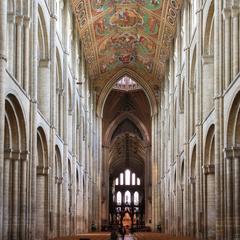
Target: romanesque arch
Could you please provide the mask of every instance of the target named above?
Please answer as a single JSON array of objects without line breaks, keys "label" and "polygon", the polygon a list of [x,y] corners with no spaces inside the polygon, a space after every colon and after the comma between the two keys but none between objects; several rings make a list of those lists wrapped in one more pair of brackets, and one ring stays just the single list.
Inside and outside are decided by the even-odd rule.
[{"label": "romanesque arch", "polygon": [[4,185],[3,204],[3,224],[4,226],[3,239],[16,239],[20,238],[25,239],[25,225],[26,217],[25,210],[26,212],[26,192],[25,190],[27,186],[26,178],[27,176],[27,160],[28,154],[27,147],[26,124],[24,115],[20,104],[17,98],[13,94],[8,94],[5,100],[5,119],[4,142],[4,180],[3,187]]},{"label": "romanesque arch", "polygon": [[63,180],[62,167],[62,160],[60,151],[57,145],[55,148],[55,177],[54,196],[53,195],[54,203],[54,218],[56,233],[57,237],[61,235],[61,226],[62,208],[62,184]]},{"label": "romanesque arch", "polygon": [[191,212],[191,218],[190,216],[191,222],[191,228],[190,226],[191,235],[195,236],[196,235],[197,227],[197,219],[196,198],[196,176],[197,172],[196,167],[197,169],[196,151],[196,145],[195,145],[192,151],[191,157],[190,168],[190,190],[189,188],[190,192]]},{"label": "romanesque arch", "polygon": [[240,196],[239,190],[240,190],[239,186],[240,180],[240,148],[239,150],[240,142],[240,92],[238,91],[233,100],[229,113],[227,124],[226,142],[225,155],[225,162],[224,162],[226,174],[225,180],[227,189],[225,198],[226,202],[226,206],[225,213],[227,217],[227,235],[229,239],[239,236],[240,230],[237,224],[240,216],[240,210],[239,206]]},{"label": "romanesque arch", "polygon": [[45,118],[50,119],[49,113],[50,103],[50,87],[51,89],[49,78],[50,80],[50,70],[49,49],[49,41],[48,30],[46,24],[46,18],[43,12],[43,10],[40,4],[38,6],[38,82],[37,95],[38,105],[39,109],[44,116]]},{"label": "romanesque arch", "polygon": [[36,231],[37,231],[36,235],[37,235],[39,239],[43,239],[47,238],[48,234],[48,215],[49,199],[48,194],[49,190],[48,183],[49,178],[48,173],[49,170],[48,165],[49,167],[48,160],[48,149],[46,136],[44,131],[42,127],[37,128],[37,167],[36,190],[36,216],[38,220],[36,222]]},{"label": "romanesque arch", "polygon": [[206,138],[204,152],[204,165],[203,169],[204,175],[203,179],[205,188],[204,198],[205,216],[205,223],[206,231],[205,231],[207,240],[208,239],[215,239],[215,233],[216,229],[215,225],[216,219],[215,196],[215,151],[214,130],[214,125],[211,125],[208,131]]}]

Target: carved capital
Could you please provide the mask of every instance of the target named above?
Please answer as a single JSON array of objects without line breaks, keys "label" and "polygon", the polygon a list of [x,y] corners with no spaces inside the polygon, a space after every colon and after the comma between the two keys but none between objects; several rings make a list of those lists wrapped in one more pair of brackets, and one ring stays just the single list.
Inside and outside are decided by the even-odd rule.
[{"label": "carved capital", "polygon": [[233,18],[238,17],[240,12],[240,8],[239,7],[235,5],[235,6],[232,7],[232,9],[231,13]]},{"label": "carved capital", "polygon": [[195,184],[196,182],[196,177],[189,177],[188,182],[189,180],[189,184]]},{"label": "carved capital", "polygon": [[224,150],[224,155],[226,159],[232,159],[233,157],[233,152],[231,147],[227,147],[229,148],[224,148],[223,152]]},{"label": "carved capital", "polygon": [[58,184],[62,184],[63,182],[63,177],[55,177],[55,183]]},{"label": "carved capital", "polygon": [[14,24],[15,22],[15,17],[14,13],[8,13],[7,18],[8,22]]},{"label": "carved capital", "polygon": [[20,151],[15,151],[17,150],[11,152],[11,159],[14,160],[20,160]]},{"label": "carved capital", "polygon": [[222,12],[224,19],[226,20],[230,19],[231,15],[231,9],[229,8],[224,8]]},{"label": "carved capital", "polygon": [[8,160],[9,159],[11,158],[12,149],[8,148],[9,149],[5,149],[4,152],[4,159]]},{"label": "carved capital", "polygon": [[25,16],[23,18],[23,24],[25,28],[29,28],[30,26],[30,21],[31,23],[30,18],[31,17]]},{"label": "carved capital", "polygon": [[209,174],[214,174],[215,172],[215,165],[214,164],[210,164],[209,166],[208,164],[208,170]]},{"label": "carved capital", "polygon": [[49,169],[49,167],[37,166],[37,175],[41,175],[45,176],[49,174],[50,167]]},{"label": "carved capital", "polygon": [[208,165],[203,165],[202,168],[203,174],[207,174],[207,169],[208,171],[207,166]]},{"label": "carved capital", "polygon": [[20,159],[24,161],[29,159],[28,158],[30,152],[26,150],[27,151],[22,151],[20,154]]},{"label": "carved capital", "polygon": [[233,158],[240,158],[240,147],[232,147],[233,154]]},{"label": "carved capital", "polygon": [[15,21],[18,26],[22,26],[23,24],[23,16],[22,15],[18,15],[15,17]]},{"label": "carved capital", "polygon": [[204,55],[206,56],[202,56],[202,64],[206,65],[211,64],[215,63],[214,62],[214,58],[213,55]]},{"label": "carved capital", "polygon": [[42,68],[49,68],[50,67],[50,63],[49,59],[43,59],[39,61],[39,67]]},{"label": "carved capital", "polygon": [[240,147],[236,146],[231,146],[233,147],[228,147],[224,149],[224,152],[225,158],[230,160],[231,159],[236,158],[240,158]]}]

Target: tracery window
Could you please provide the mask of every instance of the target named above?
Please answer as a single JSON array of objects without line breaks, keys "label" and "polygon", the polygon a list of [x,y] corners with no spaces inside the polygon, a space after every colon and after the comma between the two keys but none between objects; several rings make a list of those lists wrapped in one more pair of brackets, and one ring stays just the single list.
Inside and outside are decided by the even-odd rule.
[{"label": "tracery window", "polygon": [[130,185],[130,171],[128,168],[125,172],[125,185]]},{"label": "tracery window", "polygon": [[136,174],[134,173],[132,173],[132,185],[136,185]]},{"label": "tracery window", "polygon": [[129,91],[134,90],[141,89],[141,86],[131,78],[127,76],[122,77],[118,82],[117,82],[113,88],[118,90]]},{"label": "tracery window", "polygon": [[137,184],[138,186],[141,185],[141,181],[140,178],[137,178]]},{"label": "tracery window", "polygon": [[136,191],[134,194],[134,205],[139,205],[139,193]]},{"label": "tracery window", "polygon": [[123,170],[119,175],[112,179],[112,197],[110,201],[109,207],[110,211],[110,222],[116,224],[121,225],[125,218],[126,214],[130,214],[132,221],[133,225],[144,224],[144,219],[143,221],[145,207],[144,200],[144,187],[140,185],[144,182],[144,178],[140,177],[129,169],[128,168]]},{"label": "tracery window", "polygon": [[124,203],[127,204],[131,204],[131,193],[128,191],[126,191],[124,197]]},{"label": "tracery window", "polygon": [[119,185],[119,178],[116,178],[115,183],[115,185]]},{"label": "tracery window", "polygon": [[122,172],[120,175],[120,185],[123,185],[124,183],[124,176]]},{"label": "tracery window", "polygon": [[122,203],[122,194],[119,190],[117,193],[117,205],[121,205]]}]

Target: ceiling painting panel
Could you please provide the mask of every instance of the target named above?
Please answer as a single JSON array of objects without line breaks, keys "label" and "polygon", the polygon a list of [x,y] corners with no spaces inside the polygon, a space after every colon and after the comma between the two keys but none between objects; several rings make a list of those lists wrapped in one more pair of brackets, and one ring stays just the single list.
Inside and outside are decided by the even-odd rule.
[{"label": "ceiling painting panel", "polygon": [[88,64],[90,77],[97,79],[104,78],[105,75],[120,69],[128,67],[144,74],[150,74],[151,79],[158,79],[164,72],[164,63],[168,59],[170,50],[171,43],[175,33],[176,17],[181,5],[181,0],[89,0],[72,0],[72,5],[77,18],[80,36],[83,42],[86,60]]}]

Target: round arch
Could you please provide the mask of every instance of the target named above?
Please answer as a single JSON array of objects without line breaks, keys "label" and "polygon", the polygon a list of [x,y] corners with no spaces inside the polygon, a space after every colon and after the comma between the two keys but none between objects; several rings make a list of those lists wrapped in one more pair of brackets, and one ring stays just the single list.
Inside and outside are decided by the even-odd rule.
[{"label": "round arch", "polygon": [[212,157],[212,152],[214,148],[214,132],[215,126],[212,124],[209,128],[207,133],[205,145],[204,150],[205,148],[204,160],[204,164],[214,164],[214,159],[210,158]]},{"label": "round arch", "polygon": [[47,167],[48,165],[48,149],[46,135],[42,127],[38,127],[37,130],[37,147],[39,156],[38,157],[38,166],[43,167]]},{"label": "round arch", "polygon": [[27,149],[27,137],[26,122],[22,107],[16,96],[10,93],[6,97],[5,101],[6,117],[9,116],[9,126],[11,126],[11,131],[13,139],[12,142],[18,149],[15,150],[19,150],[23,151]]},{"label": "round arch", "polygon": [[239,127],[240,104],[240,92],[239,90],[233,99],[231,106],[230,111],[228,115],[227,128],[227,137],[226,142],[227,140],[227,146],[233,146],[240,143],[240,139],[238,137]]}]

